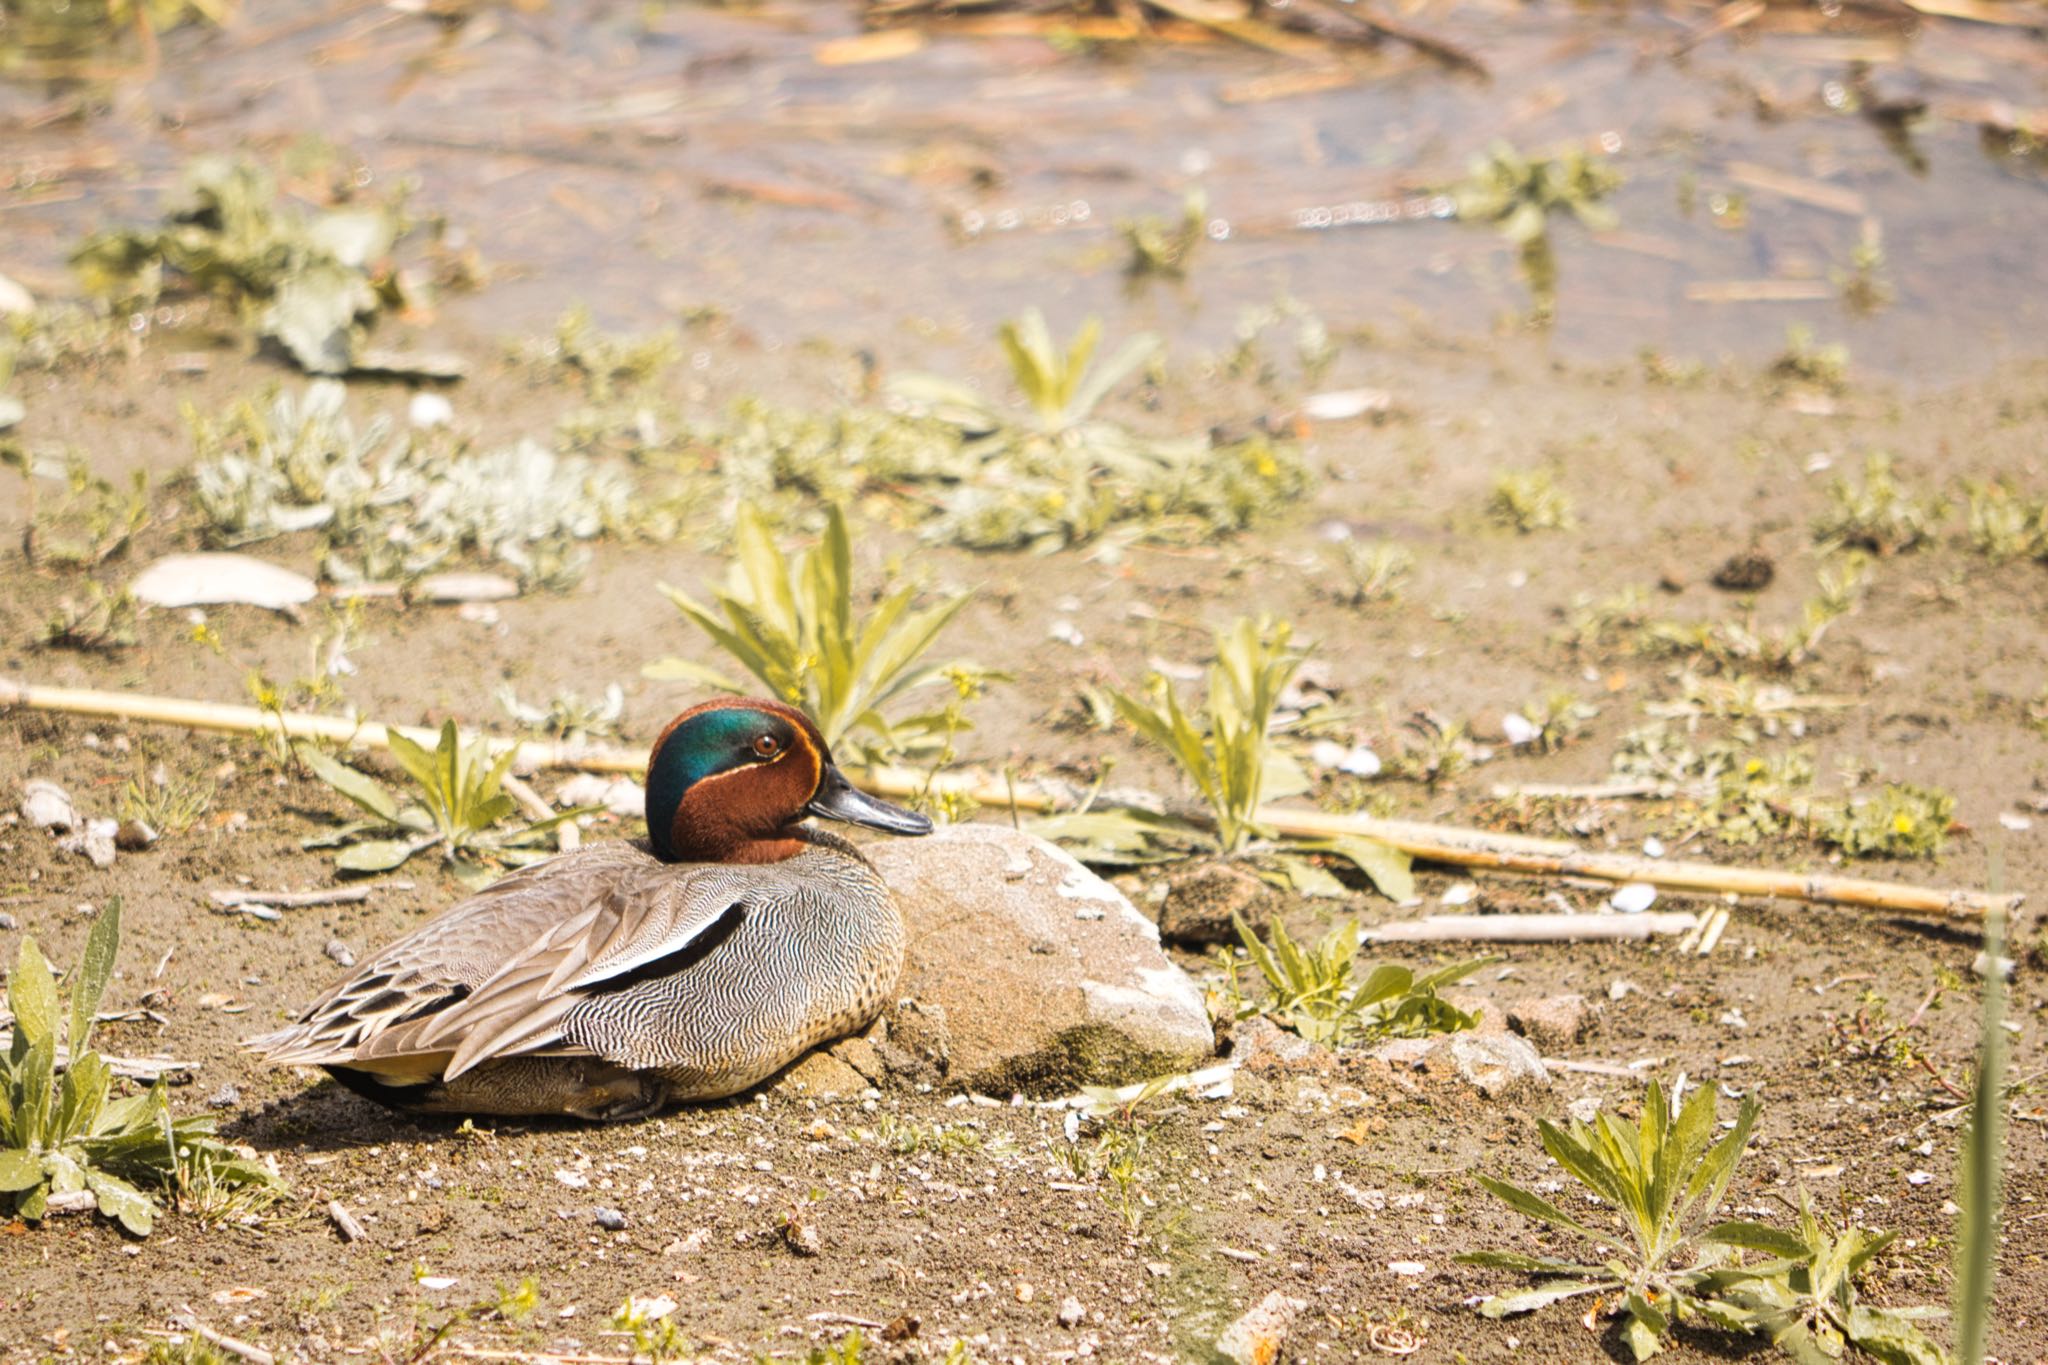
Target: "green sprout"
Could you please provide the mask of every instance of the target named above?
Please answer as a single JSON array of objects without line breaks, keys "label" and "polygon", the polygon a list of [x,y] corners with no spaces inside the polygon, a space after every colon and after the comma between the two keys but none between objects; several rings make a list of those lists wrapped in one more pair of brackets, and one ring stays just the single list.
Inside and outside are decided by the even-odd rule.
[{"label": "green sprout", "polygon": [[[715,609],[664,583],[660,588],[677,609],[776,697],[799,707],[815,720],[829,745],[848,744],[856,761],[879,762],[940,739],[963,722],[944,707],[908,716],[890,714],[896,704],[917,691],[942,684],[959,689],[949,672],[980,678],[994,676],[964,664],[923,662],[940,634],[968,602],[969,594],[956,594],[929,608],[912,609],[919,589],[909,584],[889,594],[861,616],[854,604],[850,538],[842,509],[830,505],[821,543],[791,560],[778,549],[763,515],[750,504],[741,506],[736,528],[737,549],[724,588],[714,591]],[[693,681],[736,695],[754,690],[722,672],[687,659],[671,657],[645,666],[643,677]]]},{"label": "green sprout", "polygon": [[386,733],[390,752],[415,785],[410,800],[404,800],[377,781],[306,744],[297,745],[297,757],[322,781],[374,817],[304,841],[303,847],[340,847],[334,858],[338,872],[362,874],[392,870],[419,853],[439,847],[450,870],[467,885],[478,886],[491,879],[491,863],[523,865],[548,856],[540,837],[564,822],[594,812],[599,807],[579,807],[506,830],[497,828],[518,809],[513,796],[501,789],[517,752],[513,745],[492,758],[488,741],[463,737],[451,719],[443,723],[435,750],[429,751],[394,728]]},{"label": "green sprout", "polygon": [[1546,326],[1555,314],[1558,272],[1550,234],[1551,218],[1567,214],[1593,230],[1611,230],[1619,220],[1605,202],[1622,183],[1622,176],[1606,158],[1577,148],[1567,148],[1546,156],[1527,157],[1503,139],[1473,161],[1465,180],[1452,189],[1461,221],[1494,223],[1503,237],[1518,248],[1522,272],[1533,297],[1535,321]]},{"label": "green sprout", "polygon": [[1577,523],[1570,499],[1558,485],[1554,473],[1546,468],[1502,472],[1494,478],[1487,509],[1494,520],[1523,534],[1546,530],[1570,529]]},{"label": "green sprout", "polygon": [[[111,1099],[114,1077],[109,1063],[89,1046],[99,1003],[112,974],[119,944],[121,901],[115,896],[94,920],[80,964],[71,979],[68,1028],[59,1041],[60,1002],[55,980],[33,937],[22,938],[7,993],[14,1026],[0,1070],[0,1194],[23,1221],[40,1222],[59,1209],[95,1209],[137,1237],[149,1234],[160,1210],[149,1189],[182,1189],[200,1180],[219,1186],[276,1186],[276,1177],[215,1139],[212,1115],[172,1117],[164,1082],[126,1098]],[[70,1056],[58,1080],[60,1049]]]},{"label": "green sprout", "polygon": [[1814,537],[1825,552],[1849,547],[1885,556],[1906,551],[1932,540],[1947,507],[1941,498],[1916,498],[1896,477],[1890,456],[1873,452],[1866,457],[1860,485],[1840,476],[1830,484],[1828,509],[1814,522]]},{"label": "green sprout", "polygon": [[1362,974],[1357,959],[1361,939],[1355,923],[1339,924],[1311,949],[1298,945],[1276,919],[1268,945],[1240,917],[1232,914],[1237,936],[1268,987],[1269,997],[1263,1004],[1246,1001],[1237,987],[1236,959],[1224,958],[1239,1019],[1262,1013],[1311,1042],[1338,1046],[1390,1037],[1411,1037],[1468,1030],[1477,1026],[1478,1018],[1443,999],[1438,992],[1500,958],[1483,956],[1418,976],[1407,966],[1381,962]]}]

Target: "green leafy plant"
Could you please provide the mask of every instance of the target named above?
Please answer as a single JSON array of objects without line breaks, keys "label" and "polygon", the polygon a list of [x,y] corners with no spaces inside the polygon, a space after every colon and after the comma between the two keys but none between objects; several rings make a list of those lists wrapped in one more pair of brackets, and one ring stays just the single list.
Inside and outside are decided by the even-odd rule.
[{"label": "green leafy plant", "polygon": [[1830,484],[1828,509],[1814,523],[1814,538],[1826,550],[1853,548],[1884,555],[1907,551],[1932,540],[1946,509],[1943,498],[1917,498],[1897,478],[1890,456],[1874,452],[1866,457],[1860,484],[1840,476]]},{"label": "green leafy plant", "polygon": [[1567,214],[1593,230],[1612,229],[1619,220],[1605,202],[1623,181],[1608,159],[1578,148],[1566,148],[1545,156],[1527,156],[1503,139],[1471,163],[1466,179],[1451,189],[1461,221],[1494,223],[1501,235],[1518,248],[1523,275],[1533,297],[1535,321],[1546,324],[1556,311],[1557,267],[1550,232],[1551,218]]},{"label": "green leafy plant", "polygon": [[1078,846],[1084,857],[1107,863],[1143,863],[1197,848],[1233,857],[1252,851],[1259,874],[1306,895],[1342,896],[1346,888],[1308,855],[1327,854],[1351,863],[1388,897],[1402,901],[1414,895],[1409,856],[1379,841],[1353,836],[1289,840],[1252,849],[1268,832],[1256,820],[1261,804],[1308,789],[1308,777],[1297,760],[1274,742],[1272,731],[1280,696],[1308,654],[1291,646],[1291,626],[1265,618],[1244,617],[1215,633],[1216,660],[1209,669],[1207,694],[1199,711],[1186,708],[1173,684],[1155,673],[1142,695],[1105,687],[1102,694],[1141,738],[1164,752],[1199,791],[1208,814],[1202,823],[1133,810],[1082,811],[1040,820],[1032,826],[1046,837]]},{"label": "green leafy plant", "polygon": [[94,67],[104,73],[104,63],[96,58],[100,49],[124,37],[133,38],[148,52],[154,52],[155,35],[189,23],[224,24],[239,7],[231,0],[50,0],[9,0],[0,32],[0,73],[36,79],[75,79]]},{"label": "green leafy plant", "polygon": [[1120,222],[1118,227],[1128,251],[1125,273],[1134,280],[1156,277],[1183,279],[1195,250],[1208,236],[1208,208],[1206,196],[1199,190],[1192,190],[1185,196],[1179,218],[1171,221],[1152,214]]},{"label": "green leafy plant", "polygon": [[535,358],[579,379],[593,403],[607,403],[624,391],[635,390],[649,383],[681,359],[680,339],[670,329],[635,338],[619,338],[598,330],[586,306],[578,305],[569,309],[558,322],[551,340],[529,346],[528,351]]},{"label": "green leafy plant", "polygon": [[1852,857],[1932,858],[1943,848],[1954,817],[1955,797],[1946,791],[1910,784],[1888,783],[1876,795],[1861,801],[1847,802],[1823,815],[1818,828],[1820,839]]},{"label": "green leafy plant", "polygon": [[[24,556],[37,567],[68,569],[95,567],[123,552],[150,520],[148,474],[140,468],[132,473],[125,488],[95,473],[80,457],[33,457],[16,446],[0,446],[0,464],[15,468],[24,480],[25,507],[23,540]],[[61,490],[52,498],[44,485],[61,484]]]},{"label": "green leafy plant", "polygon": [[1811,328],[1799,323],[1787,327],[1785,349],[1773,362],[1769,370],[1770,377],[1781,385],[1809,387],[1838,393],[1847,388],[1850,363],[1850,350],[1841,343],[1819,344]]},{"label": "green leafy plant", "polygon": [[[979,549],[1024,548],[1049,551],[1093,539],[1119,524],[1137,522],[1143,534],[1156,538],[1204,539],[1243,528],[1262,515],[1292,502],[1309,482],[1306,468],[1292,445],[1259,435],[1222,443],[1207,433],[1178,438],[1147,437],[1094,412],[1113,389],[1161,354],[1156,336],[1132,337],[1105,362],[1095,363],[1101,325],[1091,318],[1064,351],[1055,343],[1042,314],[1033,309],[999,331],[1004,355],[1029,411],[1022,415],[962,384],[930,375],[900,374],[889,381],[891,397],[912,416],[952,426],[956,446],[914,477],[941,484],[930,492],[940,511],[926,526],[929,538]],[[930,460],[929,428],[919,426],[906,446],[922,460]]]},{"label": "green leafy plant", "polygon": [[1724,1222],[1704,1232],[1703,1241],[1764,1254],[1769,1260],[1712,1271],[1703,1282],[1715,1300],[1716,1317],[1732,1318],[1752,1334],[1766,1336],[1800,1365],[1831,1365],[1850,1345],[1880,1360],[1905,1365],[1948,1365],[1945,1353],[1915,1325],[1916,1321],[1944,1315],[1938,1308],[1878,1308],[1860,1302],[1855,1282],[1868,1263],[1895,1240],[1897,1232],[1877,1233],[1858,1227],[1832,1229],[1817,1216],[1802,1190],[1795,1232],[1747,1221]]},{"label": "green leafy plant", "polygon": [[1398,546],[1384,541],[1369,544],[1347,541],[1340,547],[1337,558],[1341,581],[1323,588],[1331,600],[1355,608],[1397,599],[1413,567],[1413,554]]},{"label": "green leafy plant", "polygon": [[1637,1360],[1646,1359],[1661,1349],[1673,1324],[1694,1317],[1741,1330],[1741,1321],[1701,1294],[1711,1272],[1728,1260],[1731,1249],[1713,1242],[1699,1247],[1701,1227],[1718,1210],[1760,1112],[1754,1096],[1743,1101],[1731,1132],[1715,1143],[1715,1086],[1701,1086],[1676,1112],[1660,1081],[1653,1079],[1646,1089],[1639,1123],[1599,1113],[1593,1125],[1574,1119],[1568,1129],[1539,1120],[1543,1149],[1613,1213],[1588,1222],[1534,1192],[1493,1177],[1478,1176],[1481,1185],[1517,1212],[1601,1247],[1619,1247],[1604,1263],[1585,1263],[1505,1251],[1483,1251],[1457,1256],[1459,1262],[1520,1271],[1544,1277],[1536,1287],[1487,1299],[1478,1311],[1495,1318],[1531,1311],[1565,1299],[1596,1293],[1615,1302],[1623,1320],[1622,1335]]},{"label": "green leafy plant", "polygon": [[2020,558],[2048,559],[2048,500],[2029,498],[2002,481],[1986,483],[1972,482],[1965,485],[1968,541],[1975,552],[1998,563]]},{"label": "green leafy plant", "polygon": [[109,590],[95,580],[87,580],[84,600],[67,596],[60,600],[52,614],[41,624],[36,642],[46,647],[90,651],[104,651],[133,646],[137,641],[138,607],[132,592],[127,586]]},{"label": "green leafy plant", "polygon": [[1411,968],[1393,963],[1376,964],[1361,974],[1357,958],[1361,940],[1355,923],[1339,924],[1311,949],[1298,946],[1277,919],[1272,925],[1270,946],[1233,913],[1236,934],[1269,989],[1264,1003],[1249,1002],[1237,988],[1235,959],[1226,958],[1238,1018],[1264,1013],[1309,1041],[1336,1046],[1386,1037],[1409,1037],[1469,1030],[1477,1026],[1478,1018],[1443,999],[1438,992],[1499,959],[1483,956],[1418,976]]},{"label": "green leafy plant", "polygon": [[1111,688],[1107,694],[1120,715],[1145,739],[1166,753],[1200,792],[1212,820],[1218,852],[1235,853],[1260,830],[1254,818],[1274,779],[1299,779],[1298,769],[1277,764],[1270,729],[1280,695],[1308,655],[1290,645],[1291,628],[1284,622],[1244,617],[1215,634],[1217,657],[1209,672],[1208,691],[1202,711],[1193,714],[1182,705],[1177,689],[1156,673],[1145,697]]},{"label": "green leafy plant", "polygon": [[1523,534],[1544,530],[1570,529],[1577,523],[1570,500],[1558,485],[1552,470],[1540,468],[1502,472],[1495,477],[1487,509],[1494,520]]},{"label": "green leafy plant", "polygon": [[159,764],[154,771],[139,774],[129,779],[120,796],[119,810],[123,820],[139,820],[156,833],[167,836],[183,833],[199,820],[210,807],[219,786],[214,779],[201,775],[174,774]]},{"label": "green leafy plant", "polygon": [[304,848],[336,847],[335,868],[348,874],[389,871],[419,853],[438,847],[451,871],[467,884],[477,885],[491,878],[490,863],[521,865],[548,856],[541,837],[562,823],[600,809],[582,806],[506,830],[497,828],[514,814],[518,803],[501,788],[518,749],[513,745],[492,758],[487,740],[464,738],[451,720],[443,722],[436,748],[430,752],[395,729],[388,732],[389,751],[416,786],[411,800],[404,800],[382,784],[309,745],[296,746],[298,759],[326,784],[376,818],[305,840]]},{"label": "green leafy plant", "polygon": [[[70,986],[68,1027],[59,1040],[60,1003],[55,980],[33,937],[23,937],[7,990],[14,1028],[0,1072],[0,1190],[17,1216],[38,1223],[54,1212],[96,1209],[136,1236],[148,1235],[160,1210],[150,1189],[180,1189],[199,1177],[226,1186],[274,1186],[275,1176],[215,1140],[212,1115],[172,1117],[164,1083],[125,1098],[112,1099],[114,1078],[110,1064],[89,1046],[99,1003],[111,976],[119,945],[121,901],[114,896],[96,918]],[[60,1054],[69,1056],[58,1078]]]},{"label": "green leafy plant", "polygon": [[[912,609],[919,589],[908,584],[880,599],[861,622],[854,603],[850,539],[842,509],[830,505],[821,542],[791,561],[778,549],[765,519],[753,505],[743,505],[736,526],[737,548],[724,588],[714,591],[716,609],[665,583],[659,587],[680,612],[778,698],[798,706],[817,722],[829,746],[846,744],[856,761],[878,762],[933,741],[965,721],[941,708],[905,717],[888,714],[895,703],[922,689],[947,683],[949,672],[977,678],[994,676],[964,663],[934,664],[922,660],[970,597],[959,593],[929,608]],[[680,657],[647,664],[642,675],[653,679],[694,681],[734,695],[753,690],[722,672]]]}]

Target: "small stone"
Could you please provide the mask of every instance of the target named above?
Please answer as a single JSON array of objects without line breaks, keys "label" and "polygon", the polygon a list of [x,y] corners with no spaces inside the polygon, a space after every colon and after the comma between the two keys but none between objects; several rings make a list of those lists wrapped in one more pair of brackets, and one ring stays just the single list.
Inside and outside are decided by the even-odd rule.
[{"label": "small stone", "polygon": [[820,1050],[807,1054],[783,1072],[774,1085],[789,1094],[825,1099],[856,1099],[869,1087],[869,1081],[845,1061],[828,1051]]},{"label": "small stone", "polygon": [[1028,1282],[1020,1282],[1016,1285],[1015,1292],[1017,1300],[1021,1303],[1031,1303],[1035,1298],[1036,1292],[1035,1287]]},{"label": "small stone", "polygon": [[147,848],[159,839],[159,833],[146,822],[139,819],[130,819],[120,823],[116,829],[114,840],[117,848],[123,851],[139,851]]},{"label": "small stone", "polygon": [[1058,1311],[1057,1320],[1061,1326],[1070,1329],[1081,1323],[1085,1317],[1085,1310],[1078,1298],[1070,1296],[1063,1300]]},{"label": "small stone", "polygon": [[1515,1032],[1528,1038],[1544,1051],[1556,1051],[1578,1043],[1591,1019],[1591,1007],[1585,996],[1575,993],[1521,1000],[1510,1006],[1507,1015],[1508,1024]]},{"label": "small stone", "polygon": [[1390,1273],[1402,1276],[1419,1276],[1427,1273],[1428,1267],[1426,1262],[1410,1260],[1398,1260],[1387,1263],[1387,1268]]},{"label": "small stone", "polygon": [[40,779],[31,779],[23,784],[20,811],[23,819],[33,828],[71,830],[79,824],[79,817],[67,793],[55,783]]},{"label": "small stone", "polygon": [[1619,887],[1609,898],[1608,905],[1617,912],[1628,914],[1640,913],[1650,908],[1657,900],[1657,890],[1652,884],[1643,882],[1632,882]]},{"label": "small stone", "polygon": [[1329,1070],[1337,1060],[1330,1049],[1308,1041],[1280,1027],[1265,1015],[1256,1015],[1236,1023],[1229,1033],[1232,1063],[1247,1071],[1294,1071]]},{"label": "small stone", "polygon": [[1449,1035],[1445,1046],[1459,1076],[1487,1098],[1497,1100],[1514,1098],[1528,1091],[1548,1087],[1549,1076],[1536,1049],[1525,1039],[1509,1033],[1462,1033]]},{"label": "small stone", "polygon": [[1216,1354],[1235,1365],[1272,1365],[1282,1359],[1287,1335],[1297,1317],[1308,1308],[1308,1301],[1275,1290],[1225,1329],[1216,1342]]},{"label": "small stone", "polygon": [[357,957],[349,946],[338,938],[330,938],[324,946],[323,951],[327,957],[343,968],[353,966]]},{"label": "small stone", "polygon": [[0,931],[12,931],[18,928],[18,921],[11,913],[0,911]]},{"label": "small stone", "polygon": [[240,1104],[241,1098],[238,1087],[233,1084],[225,1084],[210,1095],[206,1101],[209,1107],[217,1109],[233,1108]]},{"label": "small stone", "polygon": [[1533,743],[1542,737],[1542,728],[1519,713],[1510,712],[1503,715],[1501,719],[1501,729],[1510,745],[1519,746]]},{"label": "small stone", "polygon": [[1172,875],[1158,913],[1162,940],[1181,947],[1205,947],[1238,942],[1232,915],[1241,916],[1256,934],[1266,932],[1273,897],[1268,887],[1251,873],[1224,863],[1206,863]]},{"label": "small stone", "polygon": [[786,1245],[798,1255],[808,1257],[818,1255],[821,1249],[821,1240],[815,1222],[793,1215],[783,1226],[783,1238]]},{"label": "small stone", "polygon": [[1637,992],[1640,988],[1630,981],[1618,978],[1610,982],[1607,992],[1609,1000],[1618,1002],[1633,992]]},{"label": "small stone", "polygon": [[636,817],[644,814],[646,797],[644,788],[629,778],[582,774],[568,780],[556,791],[554,799],[557,806],[567,808],[596,805],[602,807],[610,814],[622,817]]},{"label": "small stone", "polygon": [[57,846],[61,851],[77,853],[87,858],[97,867],[103,869],[111,867],[115,863],[117,822],[111,819],[95,818],[87,821],[84,827],[60,839]]},{"label": "small stone", "polygon": [[1591,1095],[1583,1095],[1569,1102],[1565,1108],[1569,1117],[1578,1122],[1591,1125],[1600,1111],[1601,1103],[1599,1097]]},{"label": "small stone", "polygon": [[415,429],[429,429],[447,426],[453,421],[454,412],[451,402],[442,394],[422,391],[414,394],[408,405],[408,421]]},{"label": "small stone", "polygon": [[1734,592],[1756,592],[1770,585],[1775,576],[1775,562],[1758,548],[1753,547],[1728,557],[1712,574],[1711,581],[1715,587]]},{"label": "small stone", "polygon": [[628,1219],[622,1211],[614,1208],[599,1206],[592,1209],[593,1220],[602,1228],[608,1231],[624,1231],[628,1226]]}]

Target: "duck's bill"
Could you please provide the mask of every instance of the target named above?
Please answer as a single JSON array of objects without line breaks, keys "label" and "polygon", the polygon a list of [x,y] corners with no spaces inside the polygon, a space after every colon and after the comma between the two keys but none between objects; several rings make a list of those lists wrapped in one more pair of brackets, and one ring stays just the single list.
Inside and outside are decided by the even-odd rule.
[{"label": "duck's bill", "polygon": [[834,765],[827,763],[818,792],[805,809],[808,814],[898,834],[919,835],[930,833],[934,824],[926,817],[875,798],[856,789]]}]

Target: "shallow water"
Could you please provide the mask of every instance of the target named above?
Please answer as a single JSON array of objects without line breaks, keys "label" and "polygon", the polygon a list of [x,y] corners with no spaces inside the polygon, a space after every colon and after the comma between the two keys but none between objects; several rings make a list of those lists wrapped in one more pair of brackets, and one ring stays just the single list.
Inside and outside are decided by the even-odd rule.
[{"label": "shallow water", "polygon": [[[934,37],[908,56],[857,65],[822,65],[819,45],[858,31],[847,5],[752,10],[562,3],[533,14],[490,8],[459,28],[373,4],[253,3],[226,32],[180,31],[165,38],[158,72],[91,91],[15,82],[0,94],[0,268],[45,293],[66,288],[65,251],[89,227],[145,218],[192,153],[242,145],[273,153],[311,136],[348,148],[380,182],[416,181],[416,201],[467,229],[496,273],[486,290],[447,302],[446,320],[495,336],[539,329],[577,300],[613,326],[649,326],[690,308],[717,306],[767,347],[819,336],[892,355],[987,330],[1033,303],[1067,323],[1093,310],[1118,331],[1156,325],[1181,343],[1225,344],[1243,308],[1291,294],[1335,330],[1419,326],[1455,335],[1512,323],[1529,305],[1512,249],[1489,228],[1432,218],[1427,193],[1450,183],[1496,137],[1532,152],[1567,143],[1615,149],[1620,230],[1597,238],[1574,223],[1554,229],[1561,279],[1553,346],[1573,359],[1625,358],[1647,345],[1682,358],[1768,358],[1796,321],[1852,348],[1860,372],[1942,381],[2042,349],[2048,262],[2038,248],[2048,175],[1978,130],[1986,106],[2048,106],[2048,45],[2023,30],[1931,20],[1914,33],[1847,12],[1805,34],[1726,34],[1674,53],[1698,10],[1436,5],[1409,20],[1481,56],[1492,78],[1462,75],[1395,43],[1355,57],[1348,85],[1267,99],[1314,67],[1227,41],[1070,50],[1037,37]],[[1205,192],[1215,237],[1196,251],[1187,282],[1128,286],[1117,221],[1143,212],[1174,218],[1187,189]],[[1838,294],[1864,232],[1881,233],[1893,303],[1861,317]],[[1865,100],[1924,100],[1929,111],[1902,142],[1855,108],[1855,60],[1869,62]],[[1687,292],[1757,281],[1801,281],[1830,297],[1798,302],[1703,302]]]}]

